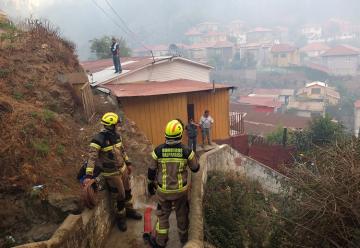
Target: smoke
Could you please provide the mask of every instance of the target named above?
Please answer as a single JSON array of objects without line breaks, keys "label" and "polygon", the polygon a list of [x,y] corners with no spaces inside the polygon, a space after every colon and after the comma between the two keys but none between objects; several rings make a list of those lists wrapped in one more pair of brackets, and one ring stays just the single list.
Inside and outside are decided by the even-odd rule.
[{"label": "smoke", "polygon": [[[241,19],[251,26],[267,26],[278,25],[292,27],[312,23],[320,23],[333,17],[359,22],[360,0],[301,0],[226,0],[222,1],[214,0],[186,0],[180,1],[158,0],[134,0],[130,1],[122,0],[107,0],[113,5],[117,12],[127,24],[136,34],[136,38],[115,25],[108,17],[120,24],[120,21],[107,5],[105,0],[64,0],[60,1],[50,0],[1,0],[0,8],[14,18],[33,16],[45,18],[58,25],[66,37],[76,42],[79,55],[82,60],[90,57],[89,40],[104,35],[115,35],[124,37],[132,48],[141,46],[139,40],[149,44],[165,44],[183,42],[183,33],[193,25],[202,21],[214,21],[225,23],[235,19]],[[106,16],[101,10],[97,8],[93,1],[97,2],[107,13]]]}]

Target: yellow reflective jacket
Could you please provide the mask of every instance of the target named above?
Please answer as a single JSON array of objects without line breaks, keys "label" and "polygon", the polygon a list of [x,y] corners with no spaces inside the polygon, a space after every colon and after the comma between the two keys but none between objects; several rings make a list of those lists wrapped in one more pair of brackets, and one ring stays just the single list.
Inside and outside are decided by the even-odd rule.
[{"label": "yellow reflective jacket", "polygon": [[175,193],[185,191],[188,186],[187,178],[188,180],[188,167],[195,172],[199,170],[199,165],[196,158],[195,154],[190,148],[180,143],[174,145],[164,144],[160,145],[153,150],[152,155],[154,160],[149,169],[148,176],[148,180],[156,180],[158,187],[158,191],[165,193]]}]

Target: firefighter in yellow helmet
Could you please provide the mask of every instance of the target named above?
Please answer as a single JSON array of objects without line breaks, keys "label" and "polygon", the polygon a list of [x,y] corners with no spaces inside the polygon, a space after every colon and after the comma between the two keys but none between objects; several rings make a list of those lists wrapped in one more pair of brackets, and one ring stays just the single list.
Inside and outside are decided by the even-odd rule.
[{"label": "firefighter in yellow helmet", "polygon": [[156,212],[158,219],[156,225],[156,247],[165,247],[168,239],[169,221],[169,216],[174,206],[176,212],[177,224],[180,241],[184,244],[188,238],[188,227],[189,223],[188,216],[189,212],[188,195],[188,167],[193,172],[198,172],[199,166],[195,154],[191,149],[181,143],[184,127],[181,121],[177,119],[169,122],[165,128],[165,143],[156,147],[152,153],[153,161],[152,165],[148,169],[148,192],[153,195],[156,191],[158,203]]},{"label": "firefighter in yellow helmet", "polygon": [[101,123],[104,125],[104,129],[97,134],[91,141],[88,162],[86,169],[86,176],[88,179],[93,177],[94,169],[96,165],[101,171],[100,175],[104,177],[111,193],[112,206],[116,217],[116,224],[121,231],[126,231],[127,227],[126,222],[126,217],[127,217],[139,220],[143,217],[133,208],[131,201],[132,195],[130,185],[131,163],[125,151],[120,134],[116,132],[116,127],[119,122],[119,116],[114,113],[110,112],[104,114],[101,119]]}]

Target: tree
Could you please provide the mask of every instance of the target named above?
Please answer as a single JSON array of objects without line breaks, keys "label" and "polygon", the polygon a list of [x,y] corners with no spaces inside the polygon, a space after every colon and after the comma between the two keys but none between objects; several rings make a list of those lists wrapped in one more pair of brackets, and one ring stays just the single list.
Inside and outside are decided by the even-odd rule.
[{"label": "tree", "polygon": [[[93,38],[95,39],[89,41],[91,45],[90,46],[91,52],[95,54],[98,59],[110,58],[111,57],[111,53],[110,49],[112,42],[112,38],[109,36],[104,36],[100,38]],[[125,57],[127,57],[131,55],[131,50],[127,45],[125,39],[121,37],[121,38],[116,40],[118,41],[120,48],[120,56]]]},{"label": "tree", "polygon": [[342,124],[332,121],[329,115],[325,115],[327,116],[319,118],[313,120],[310,124],[309,130],[311,138],[313,144],[321,146],[324,145],[329,144],[345,136],[345,132],[344,127]]}]

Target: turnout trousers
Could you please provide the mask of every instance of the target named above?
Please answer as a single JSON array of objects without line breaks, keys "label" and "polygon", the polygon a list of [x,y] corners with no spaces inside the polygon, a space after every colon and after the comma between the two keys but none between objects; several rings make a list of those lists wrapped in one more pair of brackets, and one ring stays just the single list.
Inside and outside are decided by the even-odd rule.
[{"label": "turnout trousers", "polygon": [[183,244],[187,241],[188,237],[188,231],[189,221],[188,217],[189,211],[188,194],[187,190],[183,192],[177,193],[171,193],[171,194],[159,192],[159,189],[157,192],[158,202],[156,214],[158,219],[156,225],[156,241],[158,245],[165,247],[168,240],[169,225],[169,217],[173,209],[175,210],[177,223],[177,228],[179,235],[180,240]]}]

